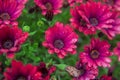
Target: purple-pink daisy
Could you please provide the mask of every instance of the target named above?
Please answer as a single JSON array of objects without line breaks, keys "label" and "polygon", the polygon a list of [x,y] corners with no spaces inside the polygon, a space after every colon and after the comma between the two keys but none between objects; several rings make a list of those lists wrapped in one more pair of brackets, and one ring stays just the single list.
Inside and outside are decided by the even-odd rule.
[{"label": "purple-pink daisy", "polygon": [[5,53],[6,54],[8,58],[13,58],[16,52],[20,50],[21,46],[26,40],[29,34],[27,32],[23,32],[18,26],[18,25],[13,24],[15,25],[8,25],[2,24],[4,25],[0,25],[0,54],[4,54]]},{"label": "purple-pink daisy", "polygon": [[110,45],[107,41],[101,41],[98,37],[97,39],[93,38],[92,37],[90,44],[85,46],[84,47],[84,52],[81,52],[80,54],[80,58],[83,63],[87,63],[89,67],[99,67],[97,66],[106,67],[110,67],[110,65],[111,59],[109,57],[111,56],[111,52],[109,51]]},{"label": "purple-pink daisy", "polygon": [[76,52],[76,50],[74,50],[78,47],[74,44],[78,41],[78,36],[74,31],[69,25],[63,25],[63,23],[57,22],[53,27],[47,28],[49,29],[45,31],[45,41],[43,42],[43,46],[47,48],[48,48],[48,52],[51,54],[56,53],[59,58],[64,58],[67,54],[69,51],[71,54],[75,54]]},{"label": "purple-pink daisy", "polygon": [[120,11],[120,0],[103,0],[104,3],[108,5],[111,9],[115,10]]},{"label": "purple-pink daisy", "polygon": [[25,5],[25,2],[26,4],[27,0],[21,0],[23,1],[19,0],[0,0],[0,24],[3,23],[7,23],[7,22],[16,20],[21,14],[23,9],[24,9]]},{"label": "purple-pink daisy", "polygon": [[55,15],[62,12],[60,9],[61,7],[62,9],[63,1],[64,0],[34,0],[35,3],[37,3],[35,4],[39,6],[42,11],[42,14],[45,15],[50,12],[51,12]]},{"label": "purple-pink daisy", "polygon": [[95,78],[98,74],[98,69],[97,68],[89,67],[85,64],[80,61],[79,60],[76,64],[76,69],[77,69],[81,71],[81,75],[80,73],[79,77],[76,77],[72,79],[74,80],[88,80],[95,79]]},{"label": "purple-pink daisy", "polygon": [[74,8],[71,8],[71,12],[72,18],[70,20],[72,25],[81,32],[83,32],[85,34],[95,34],[96,32],[96,30],[101,30],[103,28],[110,28],[113,26],[109,23],[115,22],[113,14],[110,10],[111,9],[107,6],[102,4],[103,3],[97,2],[89,1],[91,2],[84,3],[86,4],[81,4],[81,5]]},{"label": "purple-pink daisy", "polygon": [[120,19],[118,14],[116,13],[118,12],[112,12],[115,14],[112,16],[116,16],[114,20],[116,20],[114,22],[110,23],[112,26],[111,28],[104,28],[100,30],[103,32],[106,36],[107,34],[107,37],[111,40],[118,34],[120,34]]}]

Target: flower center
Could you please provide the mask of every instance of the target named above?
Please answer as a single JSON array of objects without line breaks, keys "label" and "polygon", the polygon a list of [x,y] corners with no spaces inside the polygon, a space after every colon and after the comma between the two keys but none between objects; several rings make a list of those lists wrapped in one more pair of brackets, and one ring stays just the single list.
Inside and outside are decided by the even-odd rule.
[{"label": "flower center", "polygon": [[45,17],[47,20],[52,21],[52,20],[54,16],[54,15],[53,11],[49,10],[48,10],[45,16]]},{"label": "flower center", "polygon": [[10,15],[7,13],[2,13],[1,15],[0,13],[0,18],[4,20],[9,20],[10,19]]},{"label": "flower center", "polygon": [[98,24],[98,20],[95,18],[90,18],[90,22],[92,26],[97,26]]},{"label": "flower center", "polygon": [[83,75],[85,72],[85,70],[84,69],[80,69],[81,74],[79,75]]},{"label": "flower center", "polygon": [[14,43],[12,40],[5,40],[7,41],[3,42],[3,48],[7,49],[11,49],[9,48],[13,47]]},{"label": "flower center", "polygon": [[26,78],[24,77],[20,77],[16,80],[26,80]]},{"label": "flower center", "polygon": [[52,4],[48,2],[47,2],[45,6],[46,6],[48,10],[52,10]]},{"label": "flower center", "polygon": [[56,48],[61,49],[64,47],[64,44],[62,40],[55,40],[54,45]]},{"label": "flower center", "polygon": [[64,0],[63,7],[65,7],[65,8],[69,6],[69,4],[67,0]]},{"label": "flower center", "polygon": [[86,21],[82,19],[80,21],[80,25],[84,27],[86,26]]},{"label": "flower center", "polygon": [[39,71],[41,71],[43,77],[46,77],[48,74],[48,70],[45,68],[43,68]]},{"label": "flower center", "polygon": [[99,56],[100,55],[98,51],[97,50],[93,50],[90,54],[90,55],[93,59],[97,59]]}]

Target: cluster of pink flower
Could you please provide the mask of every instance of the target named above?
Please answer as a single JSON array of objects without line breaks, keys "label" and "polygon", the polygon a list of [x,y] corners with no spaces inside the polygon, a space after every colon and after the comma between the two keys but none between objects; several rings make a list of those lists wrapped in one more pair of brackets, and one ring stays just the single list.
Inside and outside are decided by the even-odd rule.
[{"label": "cluster of pink flower", "polygon": [[[64,5],[66,4],[70,5],[70,11],[71,15],[70,24],[68,24],[64,25],[64,24],[60,22],[56,22],[54,26],[48,28],[45,32],[45,41],[43,42],[43,46],[47,48],[49,53],[52,54],[56,53],[59,58],[63,59],[68,53],[75,54],[76,54],[76,47],[77,49],[76,43],[78,40],[79,36],[75,33],[74,29],[76,29],[82,32],[86,35],[95,35],[98,30],[105,34],[111,40],[118,34],[120,34],[120,20],[119,16],[120,10],[120,0],[96,0],[98,1],[92,0],[42,0],[33,0],[36,4],[42,11],[42,13],[47,19],[52,17],[57,14],[63,12],[59,9]],[[28,0],[0,0],[0,54],[6,53],[7,57],[12,58],[14,57],[14,53],[18,51],[20,48],[21,44],[23,44],[26,40],[28,36],[28,32],[22,32],[22,30],[18,28],[18,23],[16,20],[21,14],[24,8],[27,1]],[[113,55],[117,55],[120,62],[120,41],[117,46],[113,51],[114,52],[110,52],[110,44],[106,41],[102,41],[98,38],[92,38],[90,44],[84,47],[84,51],[79,54],[80,59],[77,63],[75,69],[76,67],[76,74],[80,74],[78,76],[74,76],[73,80],[88,80],[95,79],[98,74],[98,67],[105,67],[109,68],[110,66],[111,60],[109,57]],[[34,66],[30,64],[23,65],[23,63],[22,62],[18,62],[13,60],[11,64],[11,68],[7,68],[5,72],[4,73],[5,79],[3,80],[49,80],[50,78],[50,74],[54,72],[56,67],[52,66],[51,68],[47,69],[45,63],[40,63],[40,65],[38,66]],[[106,75],[103,75],[100,80],[112,80],[112,77],[110,77]],[[80,73],[77,73],[78,69]]]},{"label": "cluster of pink flower", "polygon": [[[22,11],[24,8],[27,1],[28,0],[0,0],[0,53],[1,55],[5,53],[8,59],[9,58],[14,58],[14,53],[18,51],[19,51],[19,50],[21,46],[21,44],[23,44],[26,40],[28,36],[28,33],[27,32],[23,32],[18,26],[18,23],[16,19],[21,15]],[[2,63],[0,63],[0,73],[1,73],[5,74],[4,75],[4,79],[2,80],[49,80],[50,76],[50,74],[54,72],[56,68],[53,66],[48,69],[47,68],[45,64],[46,63],[41,62],[39,66],[34,66],[30,64],[23,65],[23,63],[15,60],[13,60],[11,64],[11,68],[6,68],[6,71],[3,73],[2,70]]]},{"label": "cluster of pink flower", "polygon": [[50,76],[50,74],[54,72],[56,68],[56,67],[53,66],[48,69],[46,67],[45,63],[41,62],[39,66],[34,66],[30,64],[23,65],[23,63],[18,61],[13,60],[11,66],[11,68],[7,68],[6,71],[7,72],[4,72],[5,79],[3,80],[49,80]]},{"label": "cluster of pink flower", "polygon": [[[92,35],[96,34],[97,30],[98,30],[105,34],[111,40],[118,34],[120,34],[120,20],[119,16],[120,6],[120,0],[97,0],[99,1],[91,0],[64,0],[64,2],[61,0],[35,0],[35,2],[42,10],[42,14],[45,15],[49,13],[50,12],[55,15],[61,12],[60,9],[62,6],[62,1],[64,5],[65,4],[69,4],[71,8],[70,7],[70,12],[72,16],[72,17],[70,20],[71,24],[63,25],[62,23],[58,22],[52,27],[49,28],[45,33],[45,41],[43,42],[43,46],[45,46],[50,54],[56,53],[59,58],[64,58],[67,54],[68,52],[72,54],[76,54],[76,50],[77,46],[75,44],[78,40],[78,35],[74,32],[73,28],[78,30],[86,35]],[[98,74],[98,67],[105,67],[109,68],[110,66],[111,60],[109,57],[113,55],[117,55],[119,58],[119,62],[120,60],[120,52],[119,47],[120,49],[120,43],[118,43],[118,48],[117,46],[114,50],[114,53],[110,52],[109,47],[110,49],[110,44],[106,41],[102,41],[98,38],[92,38],[90,44],[91,45],[86,45],[84,48],[84,52],[81,52],[79,57],[80,59],[77,64],[76,66],[76,70],[77,69],[83,73],[73,79],[76,80],[86,80],[95,79],[95,78]],[[111,76],[110,78],[102,75],[101,80],[112,80]]]},{"label": "cluster of pink flower", "polygon": [[0,54],[6,53],[4,54],[6,54],[8,58],[12,58],[14,57],[14,53],[18,51],[20,49],[20,45],[24,43],[28,36],[28,33],[26,32],[22,32],[22,31],[20,28],[19,30],[18,23],[16,20],[21,14],[24,7],[25,7],[25,2],[26,4],[27,0],[21,1],[23,0],[0,0],[0,38],[1,36],[0,41]]}]

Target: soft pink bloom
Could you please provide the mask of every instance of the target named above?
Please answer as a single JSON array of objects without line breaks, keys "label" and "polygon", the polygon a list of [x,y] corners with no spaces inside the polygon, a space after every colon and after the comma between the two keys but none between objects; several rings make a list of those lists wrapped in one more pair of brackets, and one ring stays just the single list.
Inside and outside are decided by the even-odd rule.
[{"label": "soft pink bloom", "polygon": [[96,32],[96,30],[101,30],[103,28],[110,28],[112,27],[111,23],[116,21],[114,19],[115,15],[114,17],[112,12],[111,12],[109,7],[100,3],[101,2],[97,2],[89,1],[91,2],[87,2],[86,4],[81,4],[81,5],[74,8],[71,8],[70,12],[71,11],[72,18],[70,20],[72,25],[81,32],[83,32],[85,34],[95,34]]},{"label": "soft pink bloom", "polygon": [[101,31],[105,34],[106,34],[109,39],[111,40],[118,34],[120,34],[120,19],[119,18],[115,20],[117,21],[113,23],[113,27],[111,28],[103,28]]},{"label": "soft pink bloom", "polygon": [[111,8],[115,10],[120,11],[120,0],[103,0],[105,4],[106,4]]},{"label": "soft pink bloom", "polygon": [[88,28],[87,23],[84,19],[82,19],[81,15],[79,13],[78,7],[75,8],[70,10],[72,15],[72,16],[71,20],[70,18],[71,24],[73,27],[81,32],[83,32],[85,35],[90,34],[95,34],[96,32],[96,30],[92,30],[92,26],[91,28]]},{"label": "soft pink bloom", "polygon": [[7,57],[12,58],[14,57],[14,53],[18,51],[19,50],[21,45],[25,42],[28,36],[28,33],[26,32],[22,32],[22,31],[19,27],[18,29],[18,25],[13,24],[15,25],[9,25],[11,24],[7,25],[3,24],[4,25],[0,25],[0,54],[6,53],[7,55]]},{"label": "soft pink bloom", "polygon": [[120,42],[118,42],[116,47],[114,49],[114,54],[117,55],[118,59],[119,62],[120,60]]},{"label": "soft pink bloom", "polygon": [[88,80],[95,79],[96,76],[97,78],[98,73],[98,69],[97,68],[89,67],[85,64],[80,62],[79,60],[76,65],[76,69],[80,70],[81,71],[81,75],[80,73],[79,77],[76,77],[72,80]]},{"label": "soft pink bloom", "polygon": [[64,58],[68,53],[69,51],[71,54],[75,54],[76,52],[76,50],[74,50],[78,47],[74,44],[77,42],[78,38],[78,36],[74,31],[69,25],[63,25],[62,23],[58,22],[52,27],[50,27],[47,31],[46,29],[45,36],[45,41],[43,43],[43,47],[44,45],[47,49],[48,47],[48,52],[51,54],[56,53],[57,54],[59,58]]},{"label": "soft pink bloom", "polygon": [[96,39],[92,38],[90,44],[85,46],[84,48],[84,52],[81,52],[80,54],[80,58],[83,63],[88,63],[86,64],[90,67],[96,67],[100,66],[105,67],[110,67],[111,58],[110,60],[109,56],[111,56],[111,52],[109,51],[110,45],[107,41],[100,41],[100,39]]},{"label": "soft pink bloom", "polygon": [[49,12],[53,12],[54,16],[55,15],[62,12],[60,9],[61,8],[63,4],[63,0],[34,0],[35,3],[37,3],[35,4],[39,6],[42,11],[42,14],[45,15]]},{"label": "soft pink bloom", "polygon": [[106,36],[107,34],[107,37],[111,40],[118,34],[120,34],[120,18],[118,18],[118,15],[116,15],[116,12],[113,12],[115,15],[112,16],[116,16],[115,19],[114,20],[116,21],[111,23],[112,27],[110,28],[104,28],[101,30]]},{"label": "soft pink bloom", "polygon": [[26,4],[27,0],[0,0],[0,24],[2,20],[3,21],[8,21],[6,22],[11,21],[13,21],[17,19],[21,14],[23,9],[24,9],[25,5],[25,2]]}]

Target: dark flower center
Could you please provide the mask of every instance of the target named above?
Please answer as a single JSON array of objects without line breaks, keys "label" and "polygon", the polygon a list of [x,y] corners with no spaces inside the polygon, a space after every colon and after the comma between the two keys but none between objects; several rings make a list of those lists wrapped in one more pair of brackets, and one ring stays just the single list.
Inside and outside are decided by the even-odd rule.
[{"label": "dark flower center", "polygon": [[10,19],[10,15],[7,13],[2,13],[1,15],[0,13],[0,18],[4,20],[9,20]]},{"label": "dark flower center", "polygon": [[16,80],[26,80],[26,78],[24,77],[20,77]]},{"label": "dark flower center", "polygon": [[52,4],[48,2],[47,2],[45,6],[46,6],[48,10],[52,10]]},{"label": "dark flower center", "polygon": [[79,75],[83,75],[85,73],[85,69],[80,68],[82,69],[80,69],[81,74]]},{"label": "dark flower center", "polygon": [[90,54],[91,58],[96,59],[98,58],[100,54],[99,53],[97,50],[92,50],[92,52]]},{"label": "dark flower center", "polygon": [[80,72],[80,76],[84,75],[86,72],[86,65],[82,63],[79,61],[76,66],[76,67]]},{"label": "dark flower center", "polygon": [[42,68],[40,71],[42,72],[42,76],[45,77],[47,76],[49,72],[48,71],[46,68]]},{"label": "dark flower center", "polygon": [[55,40],[54,44],[54,48],[55,47],[59,49],[62,49],[64,46],[64,44],[62,40]]},{"label": "dark flower center", "polygon": [[86,21],[82,19],[80,21],[80,25],[84,27],[86,26]]},{"label": "dark flower center", "polygon": [[98,20],[95,18],[90,18],[90,22],[92,26],[97,26],[98,24]]},{"label": "dark flower center", "polygon": [[65,7],[65,8],[69,6],[69,4],[67,0],[64,0],[63,7]]},{"label": "dark flower center", "polygon": [[4,41],[2,46],[4,47],[2,48],[9,49],[12,47],[13,47],[14,43],[12,40],[7,40],[5,41]]},{"label": "dark flower center", "polygon": [[48,10],[45,16],[45,17],[47,20],[52,21],[52,20],[54,16],[54,15],[53,11],[49,10]]}]

